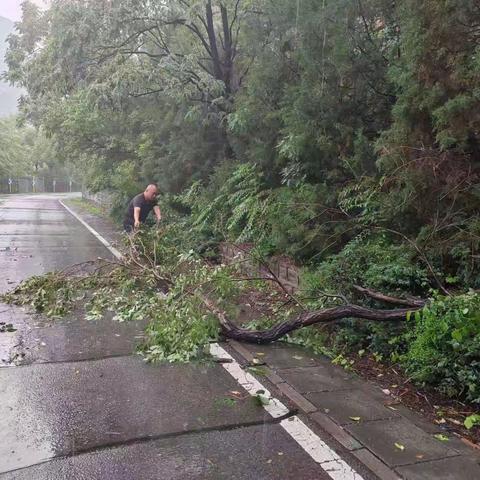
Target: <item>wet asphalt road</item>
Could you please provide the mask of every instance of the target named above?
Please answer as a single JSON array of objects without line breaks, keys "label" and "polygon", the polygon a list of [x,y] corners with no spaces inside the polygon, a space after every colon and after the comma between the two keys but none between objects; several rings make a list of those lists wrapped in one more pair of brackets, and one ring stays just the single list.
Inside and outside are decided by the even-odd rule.
[{"label": "wet asphalt road", "polygon": [[[0,305],[0,320],[15,324],[16,332],[0,334],[0,479],[71,480],[240,479],[328,479],[327,475],[260,406],[256,406],[246,394],[233,405],[225,401],[231,391],[243,390],[220,365],[147,365],[132,351],[142,334],[142,325],[122,325],[108,318],[92,323],[72,315],[65,320],[52,322],[14,307]],[[110,254],[83,226],[64,209],[54,195],[0,197],[0,291],[6,291],[25,278],[101,256],[106,258]]]}]

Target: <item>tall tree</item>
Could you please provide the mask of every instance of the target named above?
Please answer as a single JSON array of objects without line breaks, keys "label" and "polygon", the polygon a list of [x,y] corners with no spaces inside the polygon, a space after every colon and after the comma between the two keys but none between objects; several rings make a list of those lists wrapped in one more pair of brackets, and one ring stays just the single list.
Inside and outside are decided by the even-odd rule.
[{"label": "tall tree", "polygon": [[[171,170],[175,178],[172,186],[161,172],[157,172],[167,187],[178,189],[195,173],[208,174],[212,165],[231,154],[225,127],[225,117],[231,111],[233,98],[240,85],[256,48],[243,46],[242,33],[251,13],[248,1],[172,1],[167,4],[127,0],[103,1],[79,0],[55,0],[48,12],[42,13],[29,2],[24,3],[24,16],[16,34],[11,36],[8,57],[9,79],[25,87],[29,91],[21,109],[31,121],[41,123],[56,139],[65,156],[78,158],[79,162],[85,163],[85,154],[92,158],[91,165],[101,165],[101,170],[113,170],[124,162],[136,163],[137,178],[152,170],[153,165],[144,170],[145,160],[157,156],[156,168]],[[194,135],[198,143],[196,150],[181,134],[182,129]],[[178,165],[171,169],[172,158]]]}]

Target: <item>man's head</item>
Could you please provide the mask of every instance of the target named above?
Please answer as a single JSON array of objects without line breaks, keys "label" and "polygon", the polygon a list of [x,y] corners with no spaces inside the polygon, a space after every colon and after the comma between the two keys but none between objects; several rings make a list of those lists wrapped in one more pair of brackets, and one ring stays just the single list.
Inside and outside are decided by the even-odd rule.
[{"label": "man's head", "polygon": [[151,202],[155,200],[158,194],[158,189],[157,185],[153,184],[149,184],[146,188],[144,192],[144,196],[147,201]]}]

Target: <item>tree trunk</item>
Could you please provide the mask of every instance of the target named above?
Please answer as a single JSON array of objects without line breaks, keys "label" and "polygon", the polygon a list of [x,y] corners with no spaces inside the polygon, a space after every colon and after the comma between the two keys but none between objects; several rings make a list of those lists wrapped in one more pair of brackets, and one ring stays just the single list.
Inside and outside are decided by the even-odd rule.
[{"label": "tree trunk", "polygon": [[228,13],[224,5],[220,6],[222,21],[224,37],[224,80],[225,83],[227,96],[230,96],[232,92],[232,72],[233,64],[232,53],[233,55],[232,42],[228,18]]},{"label": "tree trunk", "polygon": [[421,306],[412,306],[411,308],[388,310],[382,310],[372,309],[356,305],[346,305],[308,312],[302,313],[290,320],[285,321],[265,330],[250,330],[239,327],[227,318],[226,314],[207,298],[201,297],[204,304],[219,320],[221,327],[222,333],[225,337],[249,343],[264,344],[272,342],[279,339],[287,334],[300,328],[322,323],[332,323],[339,320],[347,318],[356,318],[379,322],[385,322],[406,320],[407,313],[420,310]]},{"label": "tree trunk", "polygon": [[221,61],[219,55],[215,30],[213,19],[213,15],[211,1],[209,0],[206,5],[206,14],[207,32],[209,40],[211,55],[212,58],[214,75],[216,79],[224,81],[222,68]]}]

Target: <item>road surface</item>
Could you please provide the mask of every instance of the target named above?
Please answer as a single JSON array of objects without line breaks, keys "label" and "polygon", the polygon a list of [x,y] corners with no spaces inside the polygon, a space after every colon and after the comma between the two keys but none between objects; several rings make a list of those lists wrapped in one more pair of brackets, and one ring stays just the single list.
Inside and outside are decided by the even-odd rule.
[{"label": "road surface", "polygon": [[[281,426],[281,418],[274,418],[254,401],[221,364],[183,365],[148,365],[134,351],[135,343],[141,340],[143,324],[124,325],[107,318],[97,322],[89,322],[75,315],[53,321],[26,312],[20,308],[0,305],[0,321],[14,324],[16,332],[0,333],[0,480],[33,479],[37,480],[74,479],[150,480],[157,479],[331,479],[346,480],[363,478],[350,469],[327,473],[289,432]],[[0,290],[4,292],[28,277],[99,257],[107,257],[111,254],[81,223],[62,207],[59,194],[0,197]],[[231,397],[231,392],[242,392],[235,402],[224,400]]]}]

